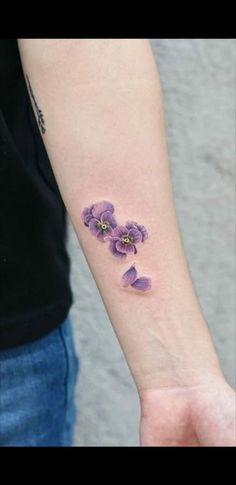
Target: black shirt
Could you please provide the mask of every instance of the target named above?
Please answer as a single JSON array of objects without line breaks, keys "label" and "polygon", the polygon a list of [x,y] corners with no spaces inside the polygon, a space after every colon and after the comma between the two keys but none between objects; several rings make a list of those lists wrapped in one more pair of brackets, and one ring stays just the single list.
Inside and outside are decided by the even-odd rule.
[{"label": "black shirt", "polygon": [[68,312],[72,301],[72,296],[69,281],[69,259],[65,248],[66,228],[66,213],[34,115],[23,74],[16,39],[0,39],[0,46],[0,349],[22,344],[41,337],[62,323]]}]

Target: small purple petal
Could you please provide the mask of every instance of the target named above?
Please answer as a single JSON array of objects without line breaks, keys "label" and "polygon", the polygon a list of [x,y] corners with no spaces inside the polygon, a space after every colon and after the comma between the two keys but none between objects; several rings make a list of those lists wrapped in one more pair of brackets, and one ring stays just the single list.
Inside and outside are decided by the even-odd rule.
[{"label": "small purple petal", "polygon": [[137,277],[137,272],[134,265],[133,265],[123,274],[122,278],[123,286],[126,287],[127,287],[133,283]]},{"label": "small purple petal", "polygon": [[90,220],[88,225],[91,232],[96,236],[97,236],[97,233],[100,232],[100,228],[98,227],[98,223],[99,221],[97,219],[93,218],[91,219]]},{"label": "small purple petal", "polygon": [[112,237],[110,240],[109,249],[113,255],[121,259],[124,258],[126,258],[126,254],[118,251],[116,247],[117,240],[114,240]]},{"label": "small purple petal", "polygon": [[115,238],[116,237],[120,238],[124,235],[127,234],[127,230],[125,226],[117,226],[115,227],[113,233]]},{"label": "small purple petal", "polygon": [[110,241],[110,237],[109,234],[111,234],[113,229],[111,227],[107,227],[107,228],[104,232],[101,228],[100,230],[101,234],[97,235],[98,239],[104,242],[108,241],[109,239]]},{"label": "small purple petal", "polygon": [[110,242],[110,241],[114,243],[120,239],[118,237],[114,237],[113,233],[114,233],[113,229],[110,235],[109,232],[106,236],[106,240]]},{"label": "small purple petal", "polygon": [[104,221],[109,223],[112,228],[115,228],[117,225],[114,215],[109,211],[105,211],[101,216],[101,221],[103,221],[104,223]]},{"label": "small purple petal", "polygon": [[140,291],[146,291],[150,289],[151,289],[151,279],[147,277],[141,277],[137,279],[130,285],[134,288]]},{"label": "small purple petal", "polygon": [[142,236],[141,232],[137,229],[133,227],[134,228],[129,229],[128,234],[128,236],[131,236],[133,241],[133,243],[137,243],[142,241]]},{"label": "small purple petal", "polygon": [[127,221],[125,225],[128,229],[130,229],[137,226],[137,223],[132,221]]},{"label": "small purple petal", "polygon": [[116,247],[118,251],[125,253],[133,253],[134,251],[134,245],[132,244],[125,244],[123,241],[119,240],[116,243]]},{"label": "small purple petal", "polygon": [[101,202],[94,204],[93,208],[92,209],[92,213],[95,218],[100,219],[102,214],[107,211],[111,212],[112,214],[114,211],[114,207],[110,202],[106,201],[101,201]]},{"label": "small purple petal", "polygon": [[144,242],[148,237],[148,233],[145,227],[146,226],[141,225],[136,222],[132,221],[127,221],[126,226],[128,229],[135,228],[136,228],[141,232],[142,236],[142,242]]},{"label": "small purple petal", "polygon": [[142,242],[144,242],[148,237],[148,233],[146,229],[143,225],[139,225],[137,226],[142,235]]},{"label": "small purple petal", "polygon": [[106,234],[101,230],[99,230],[96,235],[97,239],[102,242],[105,242],[105,236]]},{"label": "small purple petal", "polygon": [[90,220],[93,216],[91,212],[91,211],[93,207],[93,205],[88,208],[85,208],[82,212],[82,219],[85,225],[88,226]]}]

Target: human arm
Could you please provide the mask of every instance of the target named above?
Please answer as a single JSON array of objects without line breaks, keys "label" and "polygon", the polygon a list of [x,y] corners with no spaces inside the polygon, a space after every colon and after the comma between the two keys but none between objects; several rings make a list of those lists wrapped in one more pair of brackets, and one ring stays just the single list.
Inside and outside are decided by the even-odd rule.
[{"label": "human arm", "polygon": [[[156,68],[149,45],[146,41],[92,40],[19,40],[24,69],[38,104],[43,112],[46,130],[43,138],[61,193],[113,325],[136,383],[141,400],[142,414],[146,414],[150,397],[158,396],[148,414],[155,430],[153,408],[158,409],[156,402],[160,403],[160,392],[166,405],[170,402],[170,392],[186,390],[189,403],[190,389],[214,388],[220,384],[223,393],[225,384],[209,334],[192,286],[178,230],[171,187],[165,136],[160,85]],[[100,200],[106,200],[114,204],[116,217],[120,224],[133,220],[145,225],[149,237],[137,246],[137,254],[129,254],[120,260],[108,250],[109,242],[101,243],[83,223],[81,216],[83,209]],[[121,277],[134,261],[139,274],[150,276],[152,283],[151,291],[143,293],[121,287]]]}]

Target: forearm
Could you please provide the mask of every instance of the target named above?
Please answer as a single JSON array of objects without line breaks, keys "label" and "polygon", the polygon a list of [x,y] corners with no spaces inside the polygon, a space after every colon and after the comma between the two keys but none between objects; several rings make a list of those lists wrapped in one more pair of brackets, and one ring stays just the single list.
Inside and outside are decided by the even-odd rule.
[{"label": "forearm", "polygon": [[[38,103],[44,114],[46,131],[43,138],[61,193],[86,257],[139,390],[151,388],[196,382],[203,371],[219,372],[217,358],[203,317],[192,286],[178,230],[172,194],[165,135],[160,85],[156,69],[148,43],[141,41],[27,41],[19,41],[23,65]],[[147,228],[148,236],[144,243],[137,244],[137,254],[130,253],[118,259],[109,249],[109,242],[101,243],[84,223],[81,216],[83,209],[103,200],[114,204],[116,221],[121,225],[130,220],[143,224]],[[134,262],[139,275],[151,278],[151,289],[146,292],[137,291],[132,287],[126,288],[122,287],[122,275]]]}]

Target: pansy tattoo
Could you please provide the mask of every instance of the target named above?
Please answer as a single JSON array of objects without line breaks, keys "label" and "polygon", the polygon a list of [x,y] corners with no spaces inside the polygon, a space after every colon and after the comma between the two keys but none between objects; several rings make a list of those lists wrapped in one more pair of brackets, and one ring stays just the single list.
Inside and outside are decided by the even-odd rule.
[{"label": "pansy tattoo", "polygon": [[[104,200],[99,202],[92,204],[84,209],[81,216],[84,224],[99,241],[104,242],[108,241],[108,247],[112,255],[121,260],[126,259],[128,254],[137,254],[137,250],[136,245],[145,241],[148,237],[148,232],[144,226],[134,221],[128,221],[123,225],[118,225],[114,213],[114,208],[113,204]],[[151,289],[151,278],[144,276],[139,278],[134,264],[122,275],[122,281],[123,287],[131,287],[139,291],[144,292]]]},{"label": "pansy tattoo", "polygon": [[122,259],[125,258],[128,253],[132,253],[136,254],[137,252],[136,244],[143,242],[147,239],[148,235],[146,228],[142,225],[140,225],[135,222],[128,222],[123,226],[117,226],[109,237],[110,245],[109,243],[109,248],[112,254],[117,257]]},{"label": "pansy tattoo", "polygon": [[89,207],[84,209],[82,213],[82,219],[84,223],[97,238],[97,239],[105,243],[105,238],[110,234],[117,225],[114,215],[114,207],[111,203],[106,201],[103,201],[98,203],[93,204]]},{"label": "pansy tattoo", "polygon": [[117,226],[114,230],[109,238],[110,243],[109,248],[113,255],[119,258],[126,258],[127,253],[132,253],[137,254],[136,244],[142,242],[142,234],[137,228],[133,227],[129,228],[126,226]]},{"label": "pansy tattoo", "polygon": [[146,276],[140,277],[136,277],[138,276],[137,271],[135,267],[135,263],[123,274],[122,279],[122,286],[126,288],[130,286],[135,289],[142,292],[145,292],[151,289],[151,278]]},{"label": "pansy tattoo", "polygon": [[122,259],[126,258],[127,254],[132,253],[136,254],[137,252],[136,244],[143,242],[147,239],[148,235],[146,228],[134,221],[129,221],[124,225],[118,225],[114,215],[114,205],[107,201],[102,201],[91,205],[83,210],[82,215],[82,219],[84,223],[97,238],[102,242],[109,241],[109,251],[116,257]]}]

